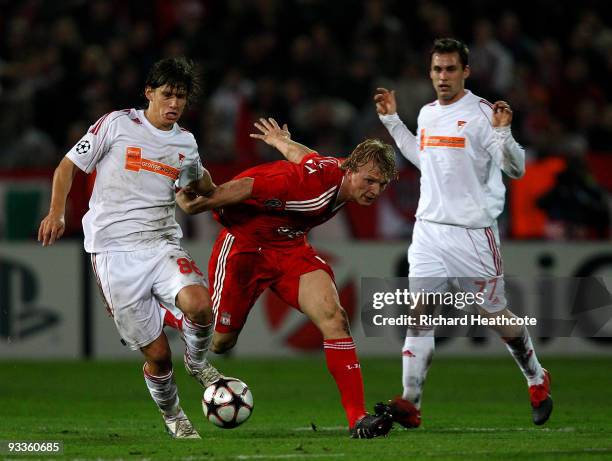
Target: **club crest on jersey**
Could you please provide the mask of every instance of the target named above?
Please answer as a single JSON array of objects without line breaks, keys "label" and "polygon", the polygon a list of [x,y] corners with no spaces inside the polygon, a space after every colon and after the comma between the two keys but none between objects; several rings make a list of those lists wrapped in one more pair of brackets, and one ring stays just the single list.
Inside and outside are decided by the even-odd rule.
[{"label": "club crest on jersey", "polygon": [[231,314],[227,312],[222,312],[219,320],[222,325],[229,326],[231,323]]},{"label": "club crest on jersey", "polygon": [[467,123],[467,121],[459,120],[457,123],[457,127],[460,132]]},{"label": "club crest on jersey", "polygon": [[181,153],[178,154],[179,160],[179,169],[181,168],[185,157],[185,155]]},{"label": "club crest on jersey", "polygon": [[264,206],[267,208],[281,208],[282,206],[282,201],[278,199],[274,198],[275,199],[269,199],[264,202]]}]

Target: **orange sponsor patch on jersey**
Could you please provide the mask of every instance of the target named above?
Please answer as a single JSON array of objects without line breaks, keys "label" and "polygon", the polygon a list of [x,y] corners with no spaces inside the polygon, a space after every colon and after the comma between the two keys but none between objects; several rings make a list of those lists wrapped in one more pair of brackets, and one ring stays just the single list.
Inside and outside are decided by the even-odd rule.
[{"label": "orange sponsor patch on jersey", "polygon": [[126,158],[125,169],[133,171],[139,171],[141,168],[141,148],[128,146],[126,150]]},{"label": "orange sponsor patch on jersey", "polygon": [[420,138],[420,150],[422,150],[426,147],[436,147],[459,148],[465,148],[465,144],[466,140],[465,137],[436,136],[426,136],[424,128],[423,130],[422,128]]},{"label": "orange sponsor patch on jersey", "polygon": [[155,161],[144,158],[142,158],[141,152],[141,148],[137,147],[127,147],[126,152],[126,160],[125,167],[127,170],[139,172],[141,169],[147,171],[162,175],[174,180],[178,179],[180,172],[180,170],[168,165]]}]

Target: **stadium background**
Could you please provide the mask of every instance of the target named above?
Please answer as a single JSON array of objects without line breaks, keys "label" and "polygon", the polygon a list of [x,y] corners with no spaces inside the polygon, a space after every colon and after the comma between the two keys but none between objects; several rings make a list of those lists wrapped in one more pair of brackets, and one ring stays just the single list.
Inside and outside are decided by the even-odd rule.
[{"label": "stadium background", "polygon": [[[106,318],[81,248],[80,218],[86,210],[92,179],[79,173],[69,200],[66,235],[57,247],[43,250],[34,243],[38,223],[47,211],[53,168],[93,121],[110,110],[143,105],[142,86],[148,67],[160,57],[186,55],[198,62],[204,81],[204,93],[185,115],[182,124],[196,135],[203,160],[218,184],[248,166],[279,158],[270,148],[249,138],[253,120],[268,115],[288,124],[295,139],[328,155],[344,155],[365,136],[389,137],[377,118],[372,102],[373,88],[381,86],[397,89],[401,117],[414,130],[419,107],[435,98],[427,73],[429,47],[435,37],[456,36],[469,43],[472,73],[466,87],[489,100],[508,99],[515,112],[512,132],[527,151],[527,176],[508,184],[508,203],[500,222],[506,274],[528,276],[572,276],[595,264],[597,273],[610,273],[610,219],[612,183],[612,94],[612,32],[610,14],[599,1],[569,3],[540,0],[505,8],[486,1],[447,2],[272,0],[240,1],[8,1],[0,0],[0,102],[3,108],[0,129],[0,357],[134,357],[121,347],[111,321]],[[401,177],[374,207],[349,206],[337,219],[312,232],[312,242],[323,250],[336,270],[345,308],[356,312],[360,276],[388,276],[405,274],[402,264],[410,238],[418,196],[418,172],[398,155],[402,168]],[[266,295],[255,309],[236,354],[288,354],[319,350],[318,339],[304,319]],[[204,267],[218,227],[208,214],[189,218],[179,213],[190,250]],[[555,339],[540,345],[544,352],[610,354],[612,347],[604,341]],[[363,339],[356,313],[353,324],[362,354],[398,354],[399,338]],[[496,341],[455,341],[454,346],[440,346],[441,353],[502,352]]]},{"label": "stadium background", "polygon": [[[278,154],[248,138],[254,118],[267,115],[288,123],[294,138],[328,155],[343,155],[366,136],[388,137],[376,117],[371,98],[375,86],[397,89],[401,116],[413,130],[419,107],[435,97],[427,76],[429,46],[435,37],[455,36],[469,43],[473,73],[466,86],[487,99],[507,98],[516,113],[512,132],[527,151],[527,175],[508,184],[507,207],[500,220],[506,274],[518,277],[512,292],[521,296],[538,291],[529,309],[541,314],[570,309],[574,300],[562,283],[550,284],[551,277],[611,274],[610,218],[612,183],[612,19],[605,2],[538,0],[519,2],[400,0],[130,0],[0,0],[0,413],[0,459],[8,455],[1,440],[61,440],[70,459],[177,459],[190,460],[307,459],[395,460],[402,459],[611,459],[610,338],[534,338],[539,356],[552,373],[555,413],[544,428],[531,425],[525,381],[497,338],[440,340],[426,388],[422,427],[414,432],[395,429],[389,438],[363,442],[348,439],[335,385],[325,370],[318,337],[300,315],[266,294],[255,308],[232,356],[214,361],[225,373],[242,378],[254,391],[256,410],[249,422],[236,431],[220,431],[199,416],[201,390],[181,369],[182,343],[171,336],[181,403],[204,439],[175,444],[162,432],[161,420],[142,383],[140,356],[123,347],[98,295],[82,245],[80,224],[92,178],[77,176],[68,204],[67,233],[60,243],[44,250],[35,242],[36,228],[47,211],[53,168],[91,123],[110,110],[143,105],[142,86],[146,71],[157,58],[185,54],[200,63],[205,90],[181,123],[195,134],[205,164],[219,183],[250,165],[278,158]],[[333,266],[360,353],[368,406],[401,390],[400,337],[392,331],[375,338],[364,338],[358,315],[359,277],[403,275],[418,196],[418,173],[400,157],[402,176],[373,208],[350,207],[312,235],[312,241]],[[204,268],[218,227],[207,214],[188,219],[178,212],[189,250]]]}]

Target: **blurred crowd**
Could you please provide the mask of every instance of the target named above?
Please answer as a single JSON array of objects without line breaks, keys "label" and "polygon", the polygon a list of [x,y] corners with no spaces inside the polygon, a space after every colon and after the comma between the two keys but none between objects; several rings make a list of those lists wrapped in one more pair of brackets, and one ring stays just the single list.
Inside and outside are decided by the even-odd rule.
[{"label": "blurred crowd", "polygon": [[436,98],[428,78],[429,49],[434,38],[448,36],[462,39],[469,45],[472,74],[466,86],[487,100],[508,99],[514,110],[513,132],[532,160],[556,156],[567,160],[555,185],[536,205],[551,215],[566,211],[560,204],[564,191],[574,199],[581,188],[586,192],[576,205],[583,210],[593,208],[606,237],[609,227],[608,192],[598,184],[585,158],[592,152],[612,158],[612,22],[604,2],[538,0],[501,5],[483,0],[468,0],[461,2],[382,0],[64,0],[60,2],[39,0],[0,0],[0,101],[3,111],[0,121],[0,168],[47,167],[53,166],[99,116],[111,110],[144,105],[143,81],[152,63],[161,57],[185,55],[199,63],[205,90],[181,123],[195,134],[205,163],[242,166],[277,158],[272,151],[248,137],[254,118],[268,115],[288,124],[294,138],[328,155],[345,154],[366,136],[387,136],[376,115],[372,102],[373,88],[383,86],[397,90],[400,115],[412,130],[420,107]]}]

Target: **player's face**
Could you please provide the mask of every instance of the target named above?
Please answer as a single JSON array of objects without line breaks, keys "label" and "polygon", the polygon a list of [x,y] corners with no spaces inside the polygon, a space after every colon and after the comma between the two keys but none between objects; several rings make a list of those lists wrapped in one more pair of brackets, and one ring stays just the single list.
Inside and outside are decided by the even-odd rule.
[{"label": "player's face", "polygon": [[463,67],[458,52],[440,54],[435,52],[432,56],[430,71],[430,76],[440,104],[445,105],[453,103],[462,97],[464,93],[464,83],[470,72],[469,66]]},{"label": "player's face", "polygon": [[362,166],[356,172],[349,172],[348,177],[351,198],[360,205],[368,206],[372,204],[386,188],[388,181],[384,178],[379,169],[372,161]]},{"label": "player's face", "polygon": [[154,89],[148,86],[145,91],[145,95],[149,101],[149,105],[146,114],[147,118],[156,128],[169,131],[180,118],[185,108],[187,101],[187,93],[184,89],[165,85]]}]

